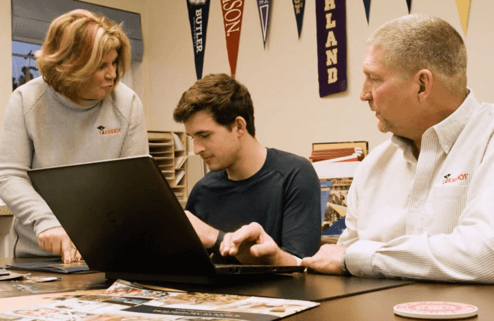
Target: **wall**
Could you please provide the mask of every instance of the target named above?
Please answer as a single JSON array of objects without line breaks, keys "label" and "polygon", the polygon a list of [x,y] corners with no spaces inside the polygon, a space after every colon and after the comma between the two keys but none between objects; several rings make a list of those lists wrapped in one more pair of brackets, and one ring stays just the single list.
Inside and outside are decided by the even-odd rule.
[{"label": "wall", "polygon": [[[267,45],[263,48],[256,1],[246,1],[245,6],[236,78],[247,86],[252,95],[256,110],[257,138],[266,146],[279,148],[305,156],[309,155],[312,142],[363,140],[369,140],[371,148],[388,138],[390,134],[382,134],[376,130],[376,120],[359,97],[362,82],[361,63],[365,54],[365,40],[376,27],[389,20],[407,13],[406,0],[381,0],[372,2],[370,24],[366,21],[364,8],[361,0],[347,0],[348,92],[322,98],[318,97],[315,15],[315,1],[307,1],[301,38],[297,38],[296,24],[291,1],[275,1],[272,8],[271,21]],[[143,25],[144,45],[144,60],[133,72],[135,89],[144,104],[148,128],[154,130],[183,130],[183,126],[174,122],[171,115],[183,91],[196,81],[190,32],[185,1],[142,0],[85,0],[92,3],[140,13]],[[494,65],[489,44],[494,30],[494,7],[486,2],[473,0],[471,4],[468,34],[464,36],[459,20],[455,0],[414,0],[412,11],[436,15],[448,21],[463,35],[468,48],[469,60],[468,74],[470,87],[475,89],[477,99],[485,101],[494,101],[494,94],[492,90]],[[219,0],[212,0],[209,20],[204,67],[204,74],[222,72],[229,73],[223,25]],[[0,63],[3,77],[0,78],[0,122],[11,92],[10,1],[0,1],[0,40],[4,45],[0,53]]]},{"label": "wall", "polygon": [[[266,146],[279,148],[307,157],[313,142],[369,140],[371,149],[391,136],[377,132],[376,119],[359,97],[362,82],[361,63],[365,54],[365,41],[372,31],[384,22],[407,13],[406,0],[381,0],[372,2],[369,26],[366,20],[362,0],[347,0],[348,88],[347,92],[321,98],[318,95],[315,14],[315,1],[307,1],[301,38],[297,37],[296,23],[291,1],[273,1],[270,28],[266,48],[263,47],[256,1],[246,1],[245,6],[236,77],[250,89],[256,109],[257,139]],[[144,105],[148,128],[152,130],[183,130],[183,126],[172,121],[172,113],[183,91],[192,85],[196,80],[190,31],[185,1],[143,0],[84,0],[88,2],[140,13],[142,18],[144,41],[144,61],[133,69],[133,84]],[[491,89],[493,82],[494,61],[491,57],[490,40],[494,31],[494,7],[484,1],[473,0],[471,4],[469,27],[467,37],[462,32],[455,1],[449,0],[414,0],[412,11],[436,15],[448,21],[463,35],[468,48],[469,60],[468,74],[470,87],[475,89],[477,99],[485,101],[494,101],[494,93]],[[210,12],[203,74],[222,72],[229,73],[223,25],[219,0],[212,0]],[[4,44],[0,57],[1,73],[8,76],[0,78],[0,122],[10,94],[11,65],[10,46],[10,1],[0,1],[0,39]]]},{"label": "wall", "polygon": [[[347,4],[348,92],[320,98],[318,94],[315,13],[315,1],[307,1],[301,38],[297,38],[296,22],[291,1],[273,1],[267,46],[263,48],[259,18],[256,1],[245,1],[244,16],[241,35],[236,78],[247,86],[252,95],[256,111],[257,139],[266,146],[275,147],[309,157],[312,142],[369,140],[371,149],[391,136],[380,133],[376,128],[377,121],[366,104],[358,100],[363,79],[361,66],[365,53],[365,41],[372,31],[385,22],[409,12],[405,0],[376,0],[372,2],[369,26],[366,20],[364,7],[361,0],[348,0]],[[145,49],[150,59],[149,89],[150,93],[150,117],[147,125],[152,129],[166,128],[182,130],[182,125],[173,122],[172,112],[184,90],[191,86],[196,80],[190,31],[185,1],[146,0],[146,5],[149,9],[149,34],[145,35]],[[470,57],[468,70],[469,82],[479,100],[494,101],[494,93],[491,89],[494,65],[488,40],[493,40],[494,23],[492,19],[494,6],[485,1],[472,0],[468,36],[463,35],[455,0],[413,0],[412,13],[426,13],[438,16],[449,22],[464,36]],[[223,72],[229,73],[220,1],[214,0],[211,3],[203,74]]]},{"label": "wall", "polygon": [[[308,158],[313,142],[369,140],[371,149],[391,136],[380,133],[376,128],[376,119],[359,97],[362,81],[361,63],[365,54],[365,40],[378,26],[391,19],[408,13],[405,0],[374,0],[371,7],[370,24],[366,20],[362,0],[347,0],[348,92],[322,98],[318,97],[315,14],[314,0],[307,0],[302,35],[298,40],[295,18],[291,1],[273,1],[267,47],[263,48],[256,1],[245,1],[244,15],[236,76],[251,92],[256,110],[257,139],[266,146],[280,148]],[[183,126],[172,121],[172,113],[183,91],[192,85],[196,80],[186,2],[173,0],[85,0],[92,3],[140,13],[143,25],[144,47],[144,61],[133,70],[133,84],[144,105],[148,128],[154,130],[183,130]],[[471,0],[468,34],[464,35],[460,23],[455,0],[413,0],[412,13],[426,13],[438,16],[452,24],[464,37],[469,55],[468,78],[470,87],[474,89],[477,99],[481,101],[494,102],[494,61],[491,48],[494,37],[494,7],[489,1]],[[211,0],[204,68],[204,74],[230,71],[227,58],[224,31],[219,0]],[[3,77],[0,78],[0,120],[3,124],[3,114],[11,92],[11,35],[10,0],[1,0],[0,5],[0,39],[4,49],[0,51],[0,64]],[[193,185],[202,172],[196,156],[190,164],[189,186]]]},{"label": "wall", "polygon": [[0,42],[3,48],[0,52],[0,73],[3,77],[0,77],[0,124],[3,124],[4,114],[5,109],[12,91],[12,57],[11,17],[11,5],[10,1],[0,1]]}]

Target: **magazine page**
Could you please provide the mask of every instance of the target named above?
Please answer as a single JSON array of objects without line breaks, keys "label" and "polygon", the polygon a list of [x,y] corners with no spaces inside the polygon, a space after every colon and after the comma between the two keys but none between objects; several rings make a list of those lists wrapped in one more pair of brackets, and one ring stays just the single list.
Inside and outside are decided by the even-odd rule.
[{"label": "magazine page", "polygon": [[[126,320],[270,320],[275,320],[320,305],[316,302],[230,295],[176,291],[171,288],[167,291],[150,289],[121,280],[117,280],[108,290],[85,291],[46,295],[30,296],[28,301],[23,297],[0,299],[0,320],[14,320],[18,321],[39,320]],[[9,310],[4,310],[5,306],[9,306]],[[22,299],[24,305],[19,304]]]},{"label": "magazine page", "polygon": [[54,273],[69,273],[86,272],[90,272],[90,271],[87,265],[84,261],[68,263],[63,263],[60,259],[55,261],[32,262],[16,263],[6,264],[9,269],[31,270],[36,271],[42,271]]}]

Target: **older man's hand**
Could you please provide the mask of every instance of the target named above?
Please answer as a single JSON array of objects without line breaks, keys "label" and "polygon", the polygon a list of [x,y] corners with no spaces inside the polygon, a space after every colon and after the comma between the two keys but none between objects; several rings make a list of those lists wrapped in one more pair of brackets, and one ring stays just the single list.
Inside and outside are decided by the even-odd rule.
[{"label": "older man's hand", "polygon": [[333,244],[327,244],[322,246],[318,252],[314,256],[305,258],[304,258],[300,264],[315,272],[326,274],[332,274],[345,275],[341,267],[341,257],[348,247],[345,247]]}]

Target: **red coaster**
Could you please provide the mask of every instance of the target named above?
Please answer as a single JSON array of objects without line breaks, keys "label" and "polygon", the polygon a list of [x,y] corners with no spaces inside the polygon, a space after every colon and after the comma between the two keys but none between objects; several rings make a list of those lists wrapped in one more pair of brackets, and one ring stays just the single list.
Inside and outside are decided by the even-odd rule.
[{"label": "red coaster", "polygon": [[398,315],[412,318],[431,319],[450,319],[465,318],[475,316],[478,312],[478,308],[472,305],[452,302],[434,301],[427,301],[423,302],[411,302],[400,304],[394,306],[394,313]]}]

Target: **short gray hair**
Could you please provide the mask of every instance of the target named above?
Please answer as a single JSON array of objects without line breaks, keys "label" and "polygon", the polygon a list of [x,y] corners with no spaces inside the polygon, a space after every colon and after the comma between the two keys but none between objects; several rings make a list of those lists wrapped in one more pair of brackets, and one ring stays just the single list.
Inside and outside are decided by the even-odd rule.
[{"label": "short gray hair", "polygon": [[439,18],[423,14],[413,14],[404,16],[393,20],[379,27],[367,40],[367,44],[382,45],[386,53],[383,63],[386,67],[393,69],[401,76],[410,77],[420,70],[425,68],[434,73],[452,94],[465,94],[467,81],[466,73],[467,61],[466,47],[459,33],[447,22]]}]

